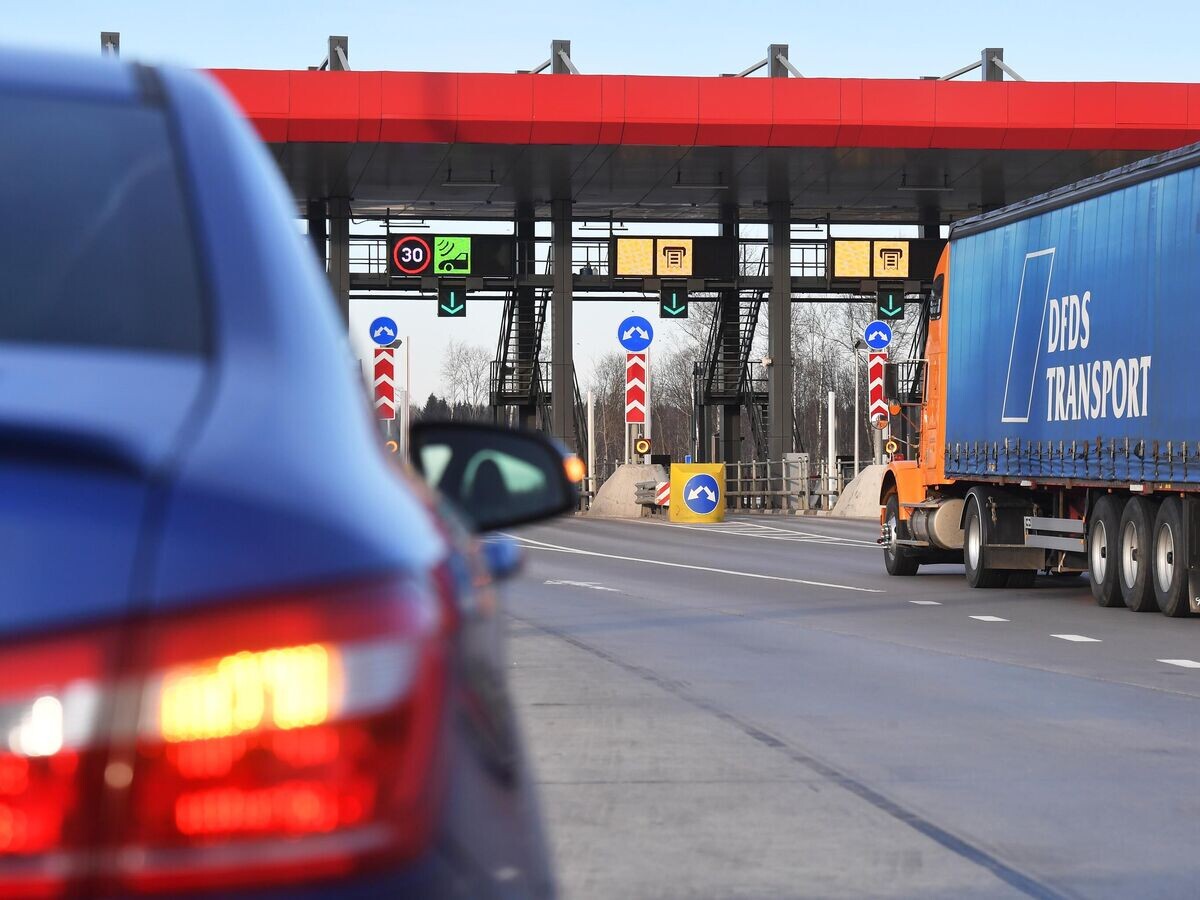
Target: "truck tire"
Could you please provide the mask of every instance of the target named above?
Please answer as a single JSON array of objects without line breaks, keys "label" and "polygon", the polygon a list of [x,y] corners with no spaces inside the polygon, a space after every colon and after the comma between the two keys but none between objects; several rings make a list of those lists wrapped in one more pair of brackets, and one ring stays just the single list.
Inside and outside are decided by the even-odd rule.
[{"label": "truck tire", "polygon": [[1120,495],[1104,494],[1096,503],[1089,519],[1087,539],[1088,566],[1093,596],[1099,606],[1111,608],[1124,606],[1119,568],[1119,541],[1121,517],[1128,498]]},{"label": "truck tire", "polygon": [[911,576],[916,574],[919,568],[919,562],[908,549],[898,544],[899,528],[899,503],[897,494],[893,493],[888,496],[885,506],[885,521],[888,527],[889,541],[884,544],[884,557],[886,570],[890,576]]},{"label": "truck tire", "polygon": [[963,547],[963,559],[967,581],[970,587],[981,589],[997,588],[1006,586],[1010,573],[1005,570],[990,569],[986,565],[986,546],[987,540],[986,517],[982,514],[981,503],[978,494],[969,494],[967,503]]},{"label": "truck tire", "polygon": [[1152,567],[1153,557],[1153,527],[1156,510],[1154,502],[1145,497],[1135,496],[1126,505],[1121,517],[1119,565],[1122,595],[1127,608],[1135,612],[1157,611],[1158,607],[1154,592]]},{"label": "truck tire", "polygon": [[1173,617],[1185,617],[1190,615],[1188,592],[1188,567],[1186,563],[1186,548],[1183,543],[1183,505],[1178,497],[1166,497],[1160,505],[1153,526],[1152,561],[1153,588],[1158,609],[1165,615]]}]

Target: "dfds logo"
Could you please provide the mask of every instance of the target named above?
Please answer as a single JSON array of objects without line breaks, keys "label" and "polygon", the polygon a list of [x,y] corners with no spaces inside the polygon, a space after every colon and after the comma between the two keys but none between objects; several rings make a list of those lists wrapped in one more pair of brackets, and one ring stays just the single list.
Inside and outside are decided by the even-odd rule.
[{"label": "dfds logo", "polygon": [[[1028,423],[1032,410],[1034,393],[1040,380],[1045,384],[1046,422],[1075,421],[1111,418],[1135,418],[1148,416],[1149,382],[1152,358],[1148,355],[1110,360],[1085,359],[1077,361],[1076,357],[1086,354],[1092,339],[1091,306],[1094,300],[1090,290],[1054,297],[1050,295],[1056,247],[1026,253],[1015,313],[1001,420],[1007,423]],[[1046,366],[1039,377],[1039,365],[1043,348],[1048,358],[1063,359],[1064,364]]]}]

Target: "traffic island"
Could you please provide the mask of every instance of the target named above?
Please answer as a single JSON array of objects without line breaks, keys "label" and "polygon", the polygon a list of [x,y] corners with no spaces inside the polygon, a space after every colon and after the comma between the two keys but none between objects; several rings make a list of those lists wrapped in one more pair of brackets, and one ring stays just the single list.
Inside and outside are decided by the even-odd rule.
[{"label": "traffic island", "polygon": [[639,519],[651,515],[651,508],[637,503],[637,483],[642,482],[666,482],[667,472],[661,465],[641,464],[626,464],[618,467],[610,477],[599,488],[586,515],[593,517]]}]

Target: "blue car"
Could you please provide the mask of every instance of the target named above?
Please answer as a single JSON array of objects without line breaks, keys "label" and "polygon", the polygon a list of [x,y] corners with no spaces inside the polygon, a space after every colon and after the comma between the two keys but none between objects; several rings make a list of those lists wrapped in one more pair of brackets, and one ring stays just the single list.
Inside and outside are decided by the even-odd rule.
[{"label": "blue car", "polygon": [[401,465],[384,451],[321,270],[294,222],[294,206],[266,152],[218,90],[195,72],[9,52],[0,63],[0,506],[0,897],[103,897],[153,894],[234,897],[527,897],[554,892],[536,806],[506,688],[492,580],[515,562],[501,542],[485,553],[474,533],[556,514],[573,502],[561,453],[537,436],[466,426],[415,429],[416,467]]}]

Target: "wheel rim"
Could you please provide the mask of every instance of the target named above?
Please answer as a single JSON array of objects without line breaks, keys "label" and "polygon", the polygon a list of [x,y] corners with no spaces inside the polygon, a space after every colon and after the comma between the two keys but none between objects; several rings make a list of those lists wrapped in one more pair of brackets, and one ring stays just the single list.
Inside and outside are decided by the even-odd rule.
[{"label": "wheel rim", "polygon": [[1174,580],[1174,540],[1173,531],[1169,523],[1163,523],[1157,531],[1155,543],[1155,574],[1159,589],[1165,594],[1169,592]]},{"label": "wheel rim", "polygon": [[896,514],[890,514],[887,520],[888,532],[887,552],[894,557],[898,551],[898,520]]},{"label": "wheel rim", "polygon": [[1107,567],[1107,558],[1108,554],[1106,526],[1102,520],[1097,520],[1094,524],[1092,534],[1092,540],[1089,557],[1089,567],[1096,581],[1104,583]]},{"label": "wheel rim", "polygon": [[967,555],[969,564],[972,569],[978,569],[981,555],[981,540],[979,519],[977,515],[973,515],[969,518],[966,543],[967,547]]},{"label": "wheel rim", "polygon": [[1136,525],[1132,522],[1127,522],[1124,528],[1122,536],[1122,573],[1125,586],[1132,589],[1136,582],[1138,575],[1138,538]]}]

